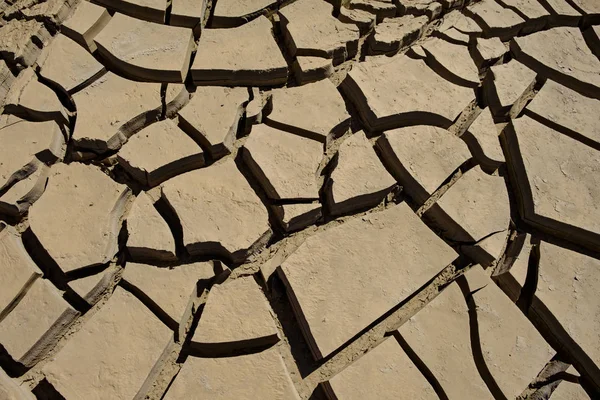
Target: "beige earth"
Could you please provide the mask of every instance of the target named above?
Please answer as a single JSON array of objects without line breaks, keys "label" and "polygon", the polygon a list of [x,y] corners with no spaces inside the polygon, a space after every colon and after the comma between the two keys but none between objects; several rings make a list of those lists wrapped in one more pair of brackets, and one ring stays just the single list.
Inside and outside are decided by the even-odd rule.
[{"label": "beige earth", "polygon": [[351,400],[380,399],[569,400],[600,399],[600,4],[594,0],[51,0],[0,0],[0,400],[42,399],[181,400]]}]

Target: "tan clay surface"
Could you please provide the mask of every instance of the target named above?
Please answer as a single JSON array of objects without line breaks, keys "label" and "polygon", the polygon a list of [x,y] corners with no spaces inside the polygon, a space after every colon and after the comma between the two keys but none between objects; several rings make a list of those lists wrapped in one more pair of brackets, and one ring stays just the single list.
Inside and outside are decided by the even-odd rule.
[{"label": "tan clay surface", "polygon": [[583,400],[600,398],[600,263],[600,1],[589,0],[93,0],[0,0],[0,399],[127,400],[290,400],[407,399],[492,400]]}]

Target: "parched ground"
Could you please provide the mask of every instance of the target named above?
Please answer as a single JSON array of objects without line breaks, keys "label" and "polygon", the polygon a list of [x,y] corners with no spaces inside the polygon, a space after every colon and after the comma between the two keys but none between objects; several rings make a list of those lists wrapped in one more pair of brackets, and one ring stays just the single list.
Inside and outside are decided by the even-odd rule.
[{"label": "parched ground", "polygon": [[600,3],[596,0],[147,0],[3,0],[0,13],[0,399],[282,399],[465,399],[574,400],[600,398]]}]

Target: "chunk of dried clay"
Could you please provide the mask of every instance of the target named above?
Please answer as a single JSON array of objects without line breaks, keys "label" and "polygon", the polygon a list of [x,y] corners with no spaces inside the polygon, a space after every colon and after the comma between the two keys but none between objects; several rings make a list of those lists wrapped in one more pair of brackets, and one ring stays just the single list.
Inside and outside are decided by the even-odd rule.
[{"label": "chunk of dried clay", "polygon": [[279,129],[287,131],[325,143],[329,139],[345,133],[350,124],[350,116],[347,111],[343,98],[330,80],[326,79],[317,82],[297,87],[272,90],[272,112],[267,116],[268,124]]},{"label": "chunk of dried clay", "polygon": [[191,136],[209,152],[213,159],[217,159],[231,152],[236,138],[239,123],[244,111],[244,105],[249,99],[248,89],[238,87],[234,88],[215,86],[199,86],[196,90],[190,102],[178,112],[181,128]]},{"label": "chunk of dried clay", "polygon": [[388,19],[375,26],[375,32],[368,37],[369,52],[372,54],[391,54],[399,51],[399,50],[408,46],[421,37],[429,21],[428,17],[424,16],[416,17],[412,15],[405,15],[404,17]]},{"label": "chunk of dried clay", "polygon": [[165,400],[174,400],[198,397],[217,400],[238,399],[246,398],[251,399],[294,400],[300,399],[281,356],[276,348],[271,348],[259,353],[231,357],[213,358],[204,358],[188,357],[165,396]]},{"label": "chunk of dried clay", "polygon": [[394,338],[387,338],[384,342],[374,348],[322,385],[330,398],[354,400],[369,398],[377,398],[382,399],[393,398],[400,395],[407,398],[429,399],[433,400],[438,398],[428,381],[421,373],[402,349]]},{"label": "chunk of dried clay", "polygon": [[[233,160],[228,160],[219,164],[187,173],[174,178],[163,184],[163,193],[166,198],[180,219],[183,229],[183,241],[190,254],[218,255],[231,258],[237,262],[242,261],[251,253],[265,244],[271,232],[268,222],[267,210],[236,166]],[[203,213],[197,212],[201,208]]]},{"label": "chunk of dried clay", "polygon": [[313,203],[304,203],[284,204],[275,206],[275,213],[280,222],[285,230],[289,232],[299,230],[316,223],[322,216],[322,207],[320,203],[315,202]]},{"label": "chunk of dried clay", "polygon": [[145,185],[153,187],[173,177],[194,169],[204,166],[205,160],[201,147],[189,136],[184,132],[169,118],[152,124],[135,135],[122,147],[117,156],[117,160],[122,167],[131,174],[133,178]]},{"label": "chunk of dried clay", "polygon": [[8,376],[4,371],[5,370],[0,369],[0,398],[7,400],[35,400],[36,398],[26,387],[24,384],[20,385]]},{"label": "chunk of dried clay", "polygon": [[284,39],[289,51],[292,56],[318,56],[332,59],[335,66],[352,57],[357,53],[360,33],[358,27],[341,22],[332,15],[333,5],[320,0],[299,0],[280,9],[279,12]]},{"label": "chunk of dried clay", "polygon": [[480,114],[470,126],[466,132],[459,137],[468,145],[471,152],[484,170],[492,172],[498,168],[506,161],[500,144],[499,133],[494,121],[489,107],[482,110]]},{"label": "chunk of dried clay", "polygon": [[350,23],[355,25],[359,28],[361,35],[366,34],[370,30],[375,27],[376,16],[370,12],[358,9],[351,9],[344,7],[340,7],[340,13],[338,17],[339,20],[345,23]]},{"label": "chunk of dried clay", "polygon": [[424,42],[422,46],[427,56],[427,63],[442,76],[451,81],[463,86],[476,88],[479,84],[479,75],[478,70],[467,46],[457,44],[438,38],[434,38]]},{"label": "chunk of dried clay", "polygon": [[398,14],[398,9],[392,0],[351,0],[348,5],[351,10],[359,10],[363,11],[368,12],[376,16],[376,22],[380,23],[386,18],[394,17]]},{"label": "chunk of dried clay", "polygon": [[[511,41],[510,47],[517,60],[541,74],[564,85],[589,97],[600,99],[600,76],[597,72],[600,68],[600,61],[592,52],[586,44],[581,32],[578,27],[559,27],[543,31],[537,32],[527,36],[515,38]],[[555,46],[554,43],[561,43],[561,46]]]},{"label": "chunk of dried clay", "polygon": [[32,285],[42,274],[42,273],[27,253],[16,231],[12,228],[0,223],[0,263],[3,267],[0,271],[0,322],[5,317]]},{"label": "chunk of dried clay", "polygon": [[506,398],[516,398],[533,380],[555,353],[526,317],[488,276],[480,266],[476,266],[465,274],[466,283],[461,286],[467,297],[469,308],[478,329],[478,342],[472,342],[472,346],[478,346],[477,351],[482,354],[483,362],[496,383],[499,389]]},{"label": "chunk of dried clay", "polygon": [[331,76],[334,72],[333,64],[331,59],[311,56],[298,56],[292,66],[296,79],[300,84],[304,84],[323,80]]},{"label": "chunk of dried clay", "polygon": [[11,357],[26,367],[30,367],[37,363],[58,340],[78,314],[61,296],[60,292],[45,279],[39,279],[35,280],[15,307],[2,321],[0,325],[0,343]]},{"label": "chunk of dried clay", "polygon": [[40,65],[40,75],[57,83],[69,93],[73,93],[79,89],[87,85],[107,71],[96,59],[77,43],[72,40],[63,34],[59,34],[43,52],[38,60],[38,65]]},{"label": "chunk of dried clay", "polygon": [[279,339],[277,328],[273,319],[272,311],[265,296],[253,277],[244,277],[226,281],[222,284],[214,285],[211,289],[199,323],[193,335],[192,345],[200,350],[210,354],[265,346],[276,343]]},{"label": "chunk of dried clay", "polygon": [[485,174],[478,165],[471,169],[458,179],[424,215],[434,221],[445,237],[458,244],[463,245],[463,250],[480,263],[486,266],[493,264],[500,256],[505,246],[510,220],[510,207],[508,194],[503,177]]},{"label": "chunk of dried clay", "polygon": [[143,21],[143,20],[161,24],[165,23],[167,4],[164,0],[98,0],[97,3],[107,8]]},{"label": "chunk of dried clay", "polygon": [[29,210],[30,227],[42,247],[65,273],[82,267],[98,265],[108,262],[117,252],[117,239],[126,203],[131,195],[131,190],[124,185],[115,182],[98,168],[90,165],[74,163],[68,165],[60,164],[53,166],[45,193]]},{"label": "chunk of dried clay", "polygon": [[597,112],[600,108],[600,101],[595,99],[584,96],[556,82],[548,80],[526,108],[527,115],[543,124],[552,128],[564,134],[598,149],[600,149],[600,127]]},{"label": "chunk of dried clay", "polygon": [[65,21],[61,27],[61,32],[82,46],[90,52],[96,51],[96,45],[93,40],[98,33],[104,28],[111,18],[109,11],[102,7],[88,1],[81,1],[75,11],[70,18]]},{"label": "chunk of dried clay", "polygon": [[176,251],[174,238],[170,229],[166,222],[154,206],[150,196],[143,192],[137,196],[132,208],[127,217],[127,251],[130,257],[137,262],[148,261],[165,261],[174,260]]},{"label": "chunk of dried clay", "polygon": [[498,37],[494,37],[486,39],[482,38],[477,38],[474,54],[474,59],[479,68],[485,67],[495,63],[509,51]]},{"label": "chunk of dried clay", "polygon": [[211,23],[211,28],[227,28],[236,27],[244,24],[262,14],[277,3],[277,0],[222,0],[215,5]]},{"label": "chunk of dried clay", "polygon": [[171,4],[170,25],[184,27],[193,28],[197,32],[200,28],[201,23],[206,11],[208,0],[201,0],[199,5],[197,1],[191,0],[172,0]]},{"label": "chunk of dried clay", "polygon": [[0,43],[0,53],[3,59],[10,63],[18,63],[26,67],[34,64],[40,52],[40,44],[45,45],[50,41],[51,35],[45,27],[43,23],[31,18],[31,20],[15,18],[0,27],[0,36],[3,40]]},{"label": "chunk of dried clay", "polygon": [[516,190],[521,216],[535,227],[595,249],[600,249],[600,207],[598,201],[600,182],[600,168],[597,150],[541,124],[526,115],[513,121],[514,131],[508,127],[502,132],[507,145],[509,171],[517,184]]},{"label": "chunk of dried clay", "polygon": [[315,200],[319,199],[318,171],[323,155],[323,145],[318,142],[261,124],[255,126],[244,146],[243,156],[244,160],[267,194],[272,199],[298,199]]},{"label": "chunk of dried clay", "polygon": [[60,124],[66,124],[68,116],[67,112],[54,91],[44,84],[38,81],[36,74],[32,68],[28,68],[21,72],[11,87],[4,104],[4,110],[9,113],[28,120],[37,121],[48,121],[53,120]]},{"label": "chunk of dried clay", "polygon": [[73,97],[77,110],[77,121],[73,136],[75,145],[80,148],[100,153],[110,150],[118,150],[126,140],[132,125],[146,123],[145,114],[161,105],[160,88],[159,84],[137,82],[125,79],[115,74],[109,72],[84,89],[76,93]]},{"label": "chunk of dried clay", "polygon": [[191,29],[151,23],[133,18],[120,14],[116,14],[94,40],[98,48],[98,52],[115,68],[123,74],[137,80],[155,82],[184,82],[189,66],[192,49],[194,48],[194,40]]},{"label": "chunk of dried clay", "polygon": [[487,400],[494,399],[480,375],[478,363],[473,354],[477,344],[470,336],[471,329],[469,311],[466,300],[458,284],[454,281],[433,300],[412,317],[398,329],[399,339],[403,345],[414,352],[437,380],[448,398],[465,398]]},{"label": "chunk of dried clay", "polygon": [[284,281],[297,318],[312,352],[316,359],[325,357],[415,291],[456,258],[456,253],[432,232],[406,204],[402,203],[383,211],[369,214],[323,231],[308,238],[282,265],[279,273]]},{"label": "chunk of dried clay", "polygon": [[487,37],[498,37],[502,40],[507,40],[517,35],[525,23],[525,20],[510,8],[505,8],[493,0],[483,0],[483,1],[471,4],[467,8],[470,14],[475,21],[480,21],[484,32]]},{"label": "chunk of dried clay", "polygon": [[[472,89],[456,85],[444,79],[433,71],[421,60],[415,60],[403,55],[390,58],[384,56],[370,57],[367,61],[354,66],[340,87],[356,107],[366,127],[373,131],[393,129],[404,126],[422,124],[449,127],[456,118],[475,96]],[[403,71],[402,79],[395,79],[399,70]]]},{"label": "chunk of dried clay", "polygon": [[182,341],[185,337],[185,329],[190,318],[197,299],[201,293],[198,293],[198,282],[203,279],[207,280],[213,276],[213,269],[211,264],[206,262],[180,265],[173,268],[162,267],[133,263],[126,264],[122,277],[128,284],[134,287],[133,291],[138,291],[149,298],[157,307],[155,311],[167,316],[169,327],[178,333],[177,339]]},{"label": "chunk of dried clay", "polygon": [[43,368],[43,372],[49,382],[66,398],[74,398],[99,399],[103,398],[120,399],[133,398],[140,388],[172,336],[172,332],[149,310],[129,292],[117,287],[107,303],[101,308],[68,340],[66,344]]},{"label": "chunk of dried clay", "polygon": [[280,50],[273,36],[271,23],[266,17],[262,16],[240,27],[229,29],[207,29],[203,32],[191,70],[192,78],[196,84],[211,85],[244,86],[268,86],[286,83],[288,72],[287,63]]},{"label": "chunk of dried clay", "polygon": [[600,278],[600,261],[585,255],[545,242],[541,242],[538,283],[535,295],[547,308],[549,315],[545,319],[550,327],[561,327],[552,330],[558,337],[561,342],[569,342],[566,338],[571,337],[580,349],[572,353],[577,359],[586,358],[592,361],[577,367],[586,369],[588,373],[595,374],[596,368],[589,366],[600,362],[600,345],[595,334],[600,327],[600,317],[597,312],[600,305],[600,300],[594,295]]},{"label": "chunk of dried clay", "polygon": [[396,185],[396,181],[385,168],[379,159],[372,145],[366,137],[364,132],[360,131],[345,139],[340,146],[337,155],[337,162],[326,187],[326,195],[332,214],[343,214],[359,209],[372,207],[378,204]]},{"label": "chunk of dried clay", "polygon": [[491,67],[484,80],[484,90],[487,101],[495,112],[499,114],[506,114],[514,103],[516,103],[524,92],[534,85],[536,77],[536,72],[516,60],[511,60],[509,63]]},{"label": "chunk of dried clay", "polygon": [[386,167],[393,175],[417,204],[421,205],[465,162],[471,157],[467,147],[452,133],[440,128],[421,125],[419,126],[401,128],[387,132],[378,139],[376,144]]}]

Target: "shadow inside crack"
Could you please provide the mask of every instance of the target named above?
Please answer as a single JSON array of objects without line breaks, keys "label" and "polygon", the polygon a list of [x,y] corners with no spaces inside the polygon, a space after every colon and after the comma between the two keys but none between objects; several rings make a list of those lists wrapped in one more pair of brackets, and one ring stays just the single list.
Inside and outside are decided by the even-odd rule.
[{"label": "shadow inside crack", "polygon": [[468,309],[471,347],[474,361],[480,376],[488,388],[495,400],[508,400],[498,385],[485,361],[480,337],[477,311],[477,307],[467,280],[462,274],[456,281],[461,290],[467,304]]}]

